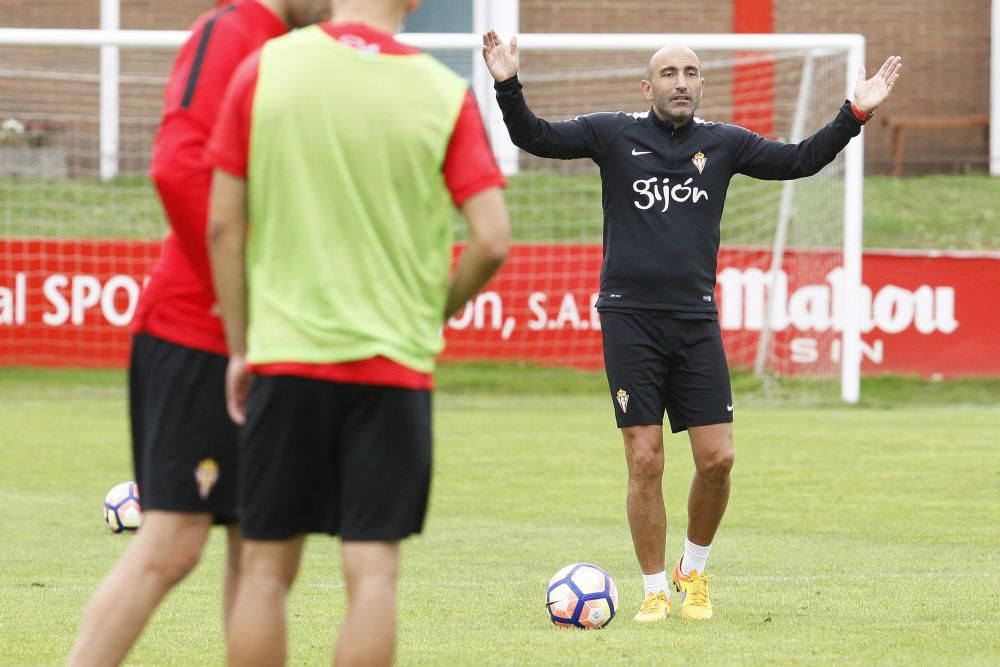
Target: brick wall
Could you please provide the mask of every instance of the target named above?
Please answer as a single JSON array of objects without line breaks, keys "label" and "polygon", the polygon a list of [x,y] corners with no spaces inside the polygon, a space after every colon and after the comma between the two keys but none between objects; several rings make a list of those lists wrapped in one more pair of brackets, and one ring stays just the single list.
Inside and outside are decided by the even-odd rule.
[{"label": "brick wall", "polygon": [[[78,49],[61,47],[0,47],[0,119],[14,118],[27,123],[42,123],[53,129],[44,142],[65,153],[67,172],[74,176],[97,174],[99,134],[99,51],[91,48]],[[174,56],[173,50],[121,49],[120,54],[120,169],[124,172],[140,172],[146,169],[151,140],[159,121],[163,85]],[[100,0],[0,0],[0,23],[3,27],[34,28],[100,28]],[[174,0],[170,2],[156,2],[149,0],[124,0],[121,4],[121,27],[127,29],[186,29],[198,15],[213,5],[212,0]]]},{"label": "brick wall", "polygon": [[[955,0],[948,3],[892,0],[888,2],[871,3],[852,0],[829,4],[815,0],[784,0],[777,2],[777,29],[784,32],[804,31],[811,25],[821,25],[829,32],[862,32],[867,39],[868,69],[876,67],[890,54],[903,56],[904,75],[885,108],[884,115],[989,114],[990,0]],[[950,130],[909,130],[905,146],[905,172],[984,170],[988,167],[988,135],[981,129],[954,129]],[[889,132],[885,130],[866,133],[869,165],[884,165],[888,150]]]},{"label": "brick wall", "polygon": [[[0,0],[0,23],[5,27],[30,28],[100,28],[100,0]],[[216,4],[211,0],[172,0],[168,2],[149,0],[121,0],[121,24],[124,29],[186,29],[200,13]]]},{"label": "brick wall", "polygon": [[521,31],[526,32],[610,32],[713,33],[730,31],[732,20],[732,0],[673,0],[669,2],[650,0],[520,0]]},{"label": "brick wall", "polygon": [[[989,114],[989,0],[954,0],[948,4],[930,0],[884,0],[878,4],[860,0],[775,0],[777,32],[859,32],[867,36],[868,68],[876,68],[888,54],[901,54],[904,59],[904,77],[877,120],[896,115],[931,114]],[[64,129],[53,141],[72,141],[73,173],[84,173],[93,168],[93,146],[96,142],[96,50],[0,48],[0,116],[53,118]],[[732,0],[676,0],[670,3],[645,0],[521,0],[521,32],[729,32],[732,22]],[[168,72],[172,55],[162,51],[122,51],[125,168],[141,168],[157,119],[163,78]],[[904,157],[905,174],[984,170],[988,163],[988,137],[981,129],[909,130]],[[99,25],[99,0],[0,0],[0,22],[6,27],[95,28]],[[200,13],[215,3],[210,0],[122,1],[122,27],[138,29],[184,29]],[[550,97],[572,102],[574,114],[597,109],[624,95],[641,107],[636,91],[638,75],[633,83],[597,77],[586,86],[556,80],[545,82]],[[866,167],[869,172],[886,171],[889,161],[889,131],[875,122],[866,133]],[[608,62],[625,71],[636,59],[634,53],[548,60],[559,67],[605,69]],[[726,94],[728,84],[709,81],[703,110]],[[546,64],[544,56],[525,56],[525,69],[537,71]],[[557,113],[564,111],[541,96],[539,111]],[[609,96],[608,88],[620,89]],[[61,80],[75,75],[77,81]]]},{"label": "brick wall", "polygon": [[[879,114],[878,120],[894,115],[989,114],[990,0],[955,0],[943,4],[934,0],[884,0],[875,4],[867,0],[774,0],[776,32],[860,33],[866,36],[868,73],[873,73],[888,55],[902,55],[905,69],[901,82]],[[632,0],[520,0],[522,32],[729,32],[732,25],[731,0],[655,2]],[[904,173],[951,172],[988,168],[988,135],[981,129],[951,129],[947,130],[907,130],[904,157]],[[866,170],[879,173],[888,169],[890,132],[876,122],[866,133]],[[706,104],[713,91],[707,81]]]}]

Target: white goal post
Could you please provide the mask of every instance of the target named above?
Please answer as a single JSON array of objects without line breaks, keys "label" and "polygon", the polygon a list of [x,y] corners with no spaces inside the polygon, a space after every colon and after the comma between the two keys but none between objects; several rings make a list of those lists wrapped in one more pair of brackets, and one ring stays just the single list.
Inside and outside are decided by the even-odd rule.
[{"label": "white goal post", "polygon": [[[801,95],[810,95],[810,54],[833,52],[840,54],[836,79],[841,82],[833,97],[851,98],[857,73],[865,58],[865,41],[861,35],[846,34],[520,34],[517,41],[526,58],[522,70],[530,103],[538,87],[531,78],[540,72],[532,59],[538,54],[538,63],[554,63],[550,80],[566,79],[557,54],[597,53],[616,54],[627,52],[632,65],[644,68],[647,56],[665,43],[680,43],[692,48],[704,59],[715,53],[793,53],[803,61],[798,107],[806,106]],[[842,219],[838,274],[830,289],[831,309],[839,334],[836,350],[841,399],[852,404],[858,401],[860,392],[861,320],[859,305],[862,301],[861,266],[862,246],[863,135],[853,140],[838,160],[842,160],[841,201],[835,205]],[[189,34],[184,31],[0,29],[0,48],[20,46],[75,47],[138,49],[176,49]],[[772,260],[766,273],[766,322],[755,342],[758,371],[764,370],[772,343],[770,334],[775,318],[774,307],[787,239],[787,220],[797,207],[792,201],[794,190],[787,186],[780,195],[769,224],[773,225],[769,243]],[[114,172],[105,166],[108,155],[117,153],[118,95],[118,64],[106,50],[101,73],[101,175]],[[491,80],[482,74],[482,64],[477,62],[473,83],[500,162],[508,174],[518,173],[526,159],[511,147],[492,96]],[[472,59],[478,59],[482,41],[479,34],[403,33],[400,40],[429,51],[467,51]],[[779,120],[788,130],[777,134],[792,141],[816,130],[805,122],[795,110]],[[826,107],[828,119],[833,117],[836,106]],[[538,115],[557,120],[541,109]],[[569,237],[557,234],[551,238],[558,241]],[[723,242],[728,236],[724,217]],[[642,107],[637,94],[633,107]],[[737,194],[733,194],[728,205],[732,208]],[[539,201],[532,205],[545,206],[547,202]],[[579,109],[579,114],[597,109]],[[611,108],[603,110],[644,110]]]}]

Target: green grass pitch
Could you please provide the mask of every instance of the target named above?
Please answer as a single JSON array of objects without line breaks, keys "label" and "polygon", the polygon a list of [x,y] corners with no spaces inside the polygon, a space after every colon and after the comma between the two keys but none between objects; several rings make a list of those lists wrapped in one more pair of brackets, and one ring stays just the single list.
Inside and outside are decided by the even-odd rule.
[{"label": "green grass pitch", "polygon": [[[471,379],[485,370],[443,371],[435,400],[436,460],[431,509],[424,535],[404,543],[398,665],[869,665],[1000,665],[1000,420],[997,383],[981,385],[980,404],[951,402],[943,389],[930,401],[881,399],[876,386],[864,407],[778,402],[737,390],[736,459],[731,505],[709,560],[716,617],[707,623],[683,622],[678,616],[652,628],[631,623],[642,590],[624,513],[625,471],[619,436],[600,376],[563,377],[555,373],[534,375],[515,392],[498,392]],[[0,370],[0,519],[5,531],[0,564],[0,665],[62,665],[90,594],[131,539],[106,532],[98,508],[107,488],[131,477],[123,374]],[[168,597],[128,659],[128,665],[223,665],[219,588],[223,540],[218,532],[199,568]],[[290,665],[326,665],[345,602],[335,539],[311,537],[289,608]],[[543,605],[546,581],[562,564],[591,561],[610,571],[622,593],[620,613],[604,631],[556,630],[549,622]],[[691,462],[686,436],[669,437],[664,488],[670,528],[668,555],[673,560],[681,549]],[[904,396],[897,385],[883,394]]]},{"label": "green grass pitch", "polygon": [[[983,174],[921,176],[900,179],[883,176],[868,176],[864,183],[865,247],[869,249],[891,248],[995,251],[1000,233],[1000,180]],[[144,175],[121,176],[109,185],[90,178],[61,181],[0,179],[0,235],[85,238],[159,238],[166,228],[153,187]],[[505,194],[511,214],[514,239],[519,242],[601,242],[601,185],[596,173],[560,175],[539,171],[513,175]],[[755,192],[776,203],[782,184],[735,178],[728,197],[732,209]],[[766,225],[759,226],[760,238],[733,237],[724,217],[722,244],[771,243],[773,231]],[[466,224],[456,221],[457,237],[464,238]],[[790,242],[810,245],[808,239],[791,237]],[[808,232],[809,224],[793,228]]]}]

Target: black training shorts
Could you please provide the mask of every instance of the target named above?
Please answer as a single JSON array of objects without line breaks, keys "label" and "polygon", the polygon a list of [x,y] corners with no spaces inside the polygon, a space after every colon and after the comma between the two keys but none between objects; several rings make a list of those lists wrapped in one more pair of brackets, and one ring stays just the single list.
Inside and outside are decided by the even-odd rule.
[{"label": "black training shorts", "polygon": [[659,311],[633,312],[602,311],[601,322],[605,367],[618,426],[661,425],[666,410],[672,433],[680,432],[690,427],[733,422],[732,392],[719,323],[708,319],[680,319]]},{"label": "black training shorts", "polygon": [[256,376],[247,402],[247,420],[241,446],[241,530],[245,538],[257,540],[282,540],[303,533],[324,533],[341,536],[344,541],[397,541],[422,530],[429,494],[431,463],[431,395],[429,391],[336,382],[288,376]]},{"label": "black training shorts", "polygon": [[147,334],[133,335],[129,374],[129,394],[134,468],[143,510],[154,510],[212,513],[216,523],[235,523],[237,519],[238,429],[228,416],[225,403],[225,377],[227,357],[174,344]]}]

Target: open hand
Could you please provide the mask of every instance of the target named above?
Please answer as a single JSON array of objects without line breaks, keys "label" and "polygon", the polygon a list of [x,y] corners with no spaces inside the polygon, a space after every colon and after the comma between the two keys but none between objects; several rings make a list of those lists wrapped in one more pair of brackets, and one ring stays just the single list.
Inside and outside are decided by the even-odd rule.
[{"label": "open hand", "polygon": [[899,78],[901,70],[901,56],[890,56],[881,67],[877,74],[866,80],[866,72],[864,66],[860,67],[859,75],[854,94],[854,104],[861,111],[865,113],[872,113],[889,95],[894,85]]},{"label": "open hand", "polygon": [[496,82],[504,81],[517,75],[519,68],[519,56],[516,36],[512,36],[509,48],[503,42],[495,30],[491,29],[483,35],[483,58],[488,69]]}]

